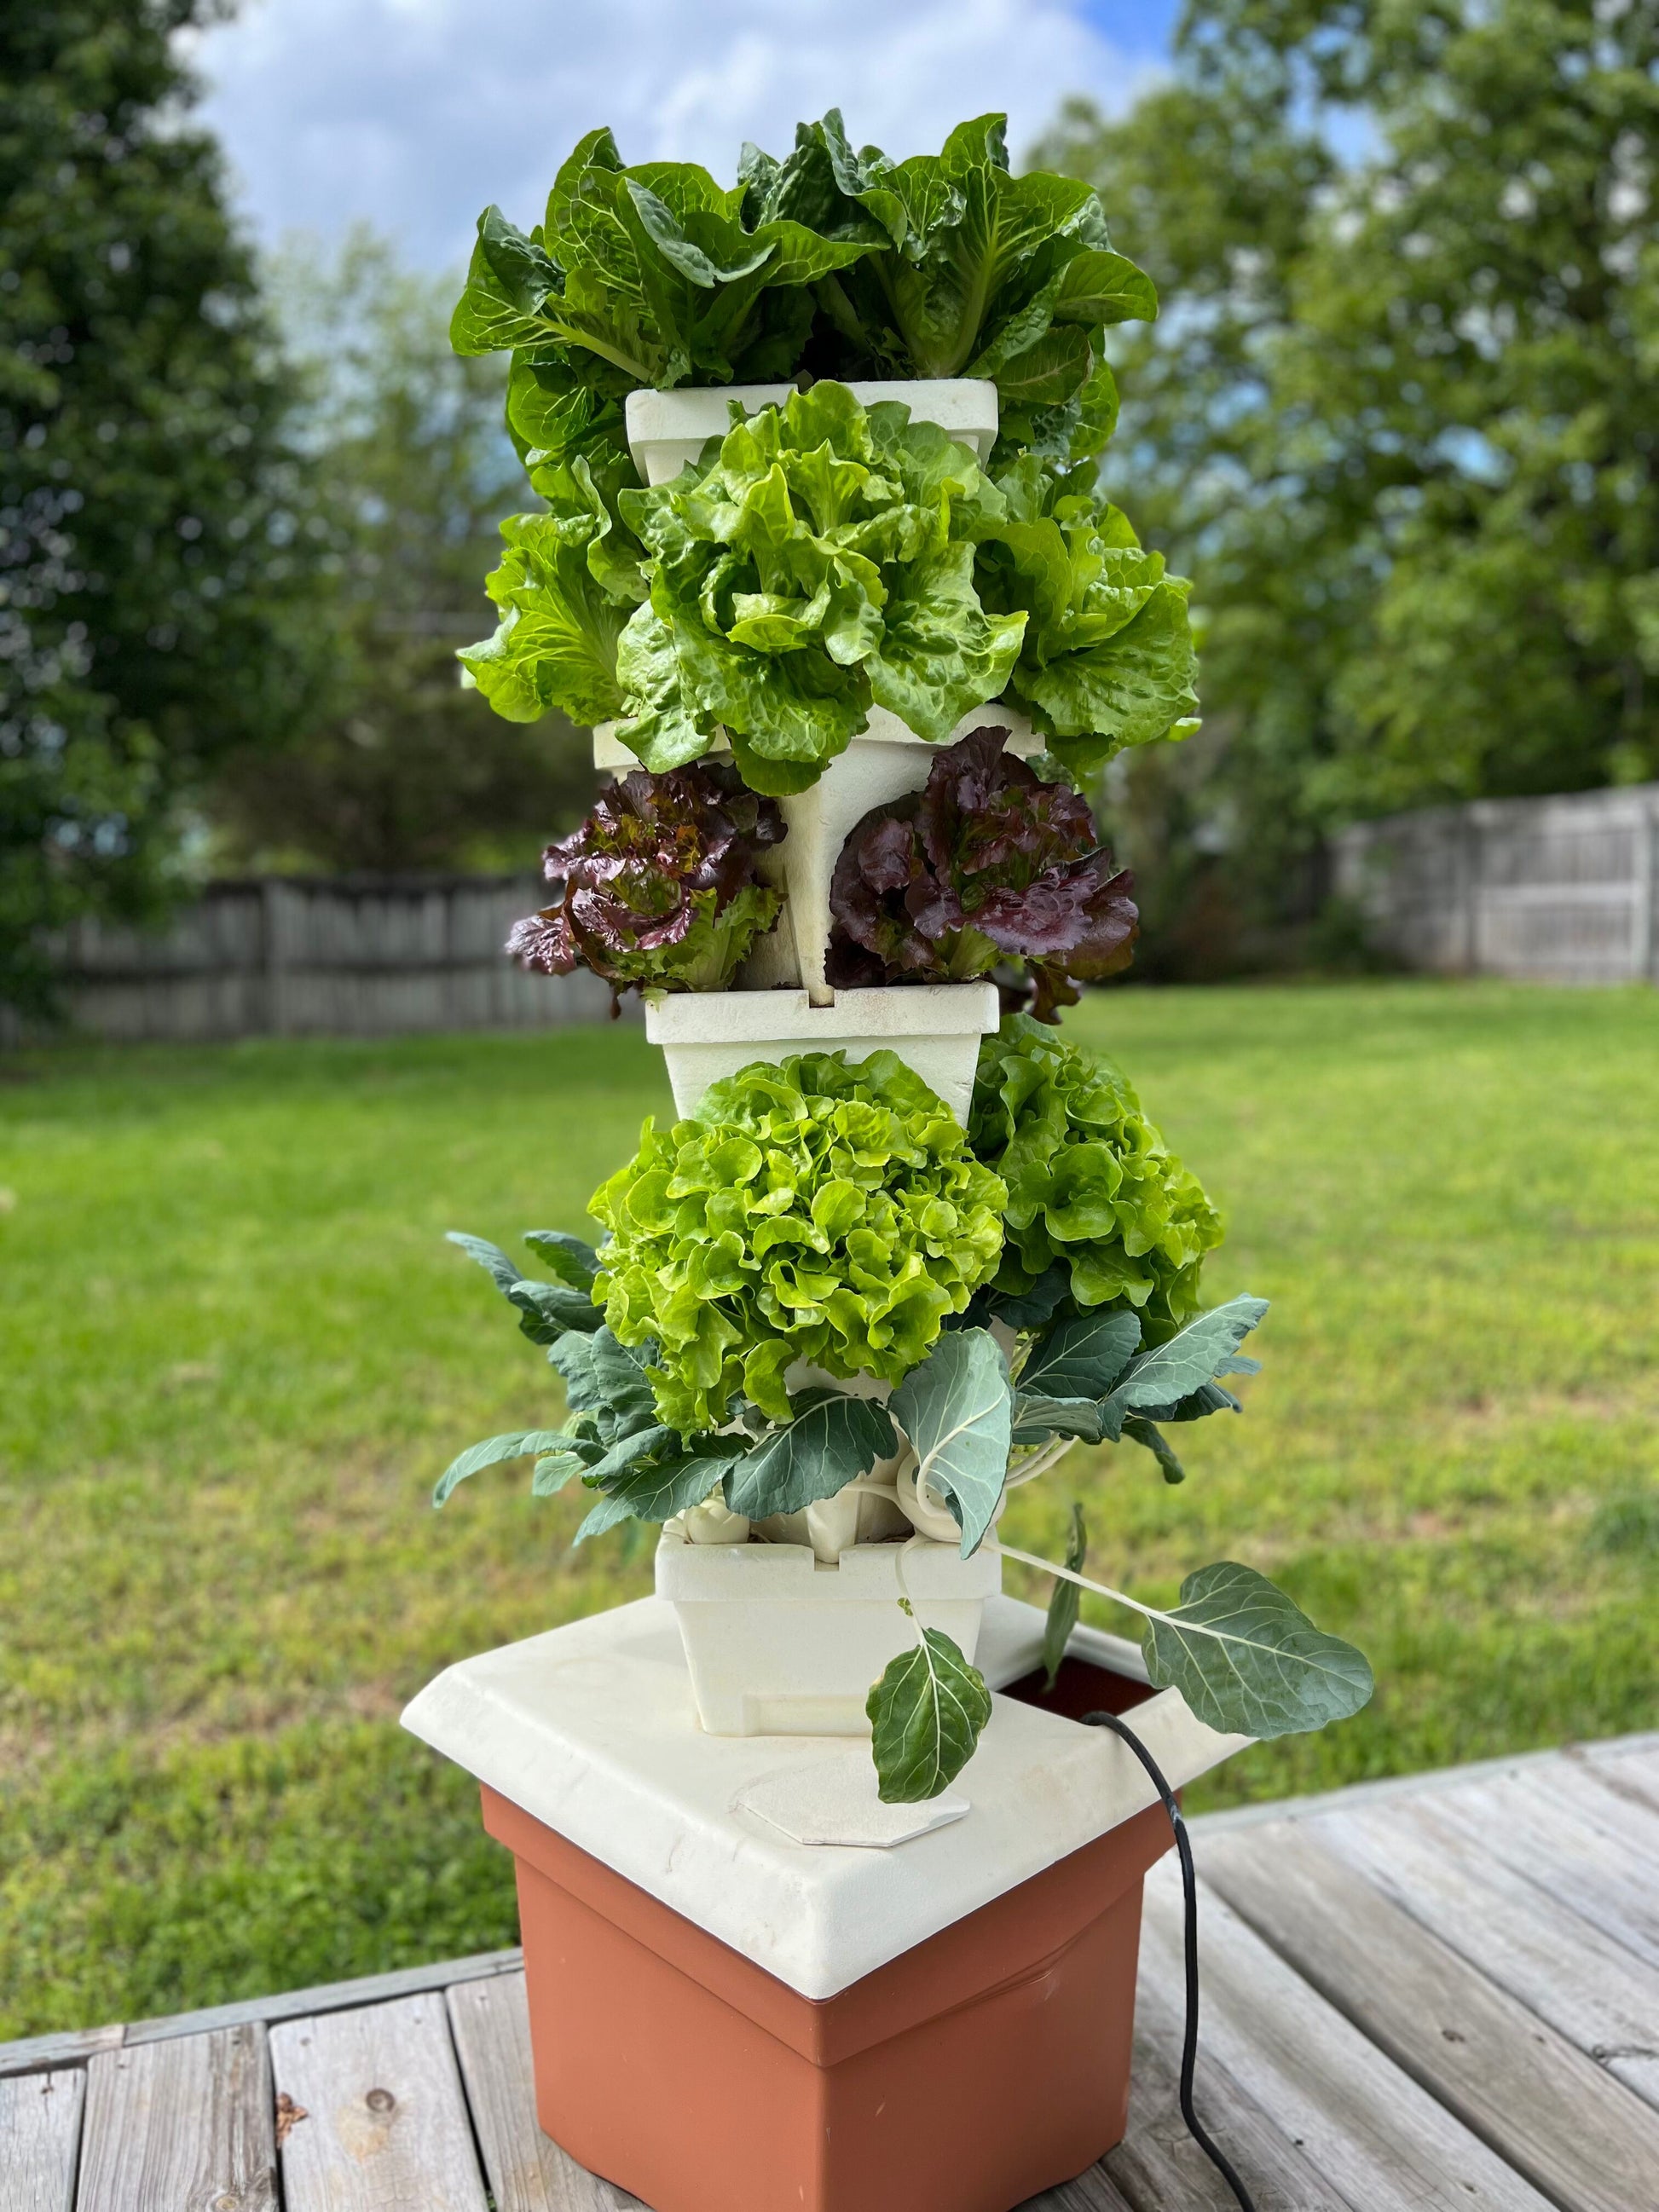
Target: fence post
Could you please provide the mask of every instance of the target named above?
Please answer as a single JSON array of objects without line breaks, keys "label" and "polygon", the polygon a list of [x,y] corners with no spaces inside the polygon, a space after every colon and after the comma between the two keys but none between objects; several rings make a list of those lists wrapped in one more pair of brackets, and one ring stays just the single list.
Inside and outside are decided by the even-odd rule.
[{"label": "fence post", "polygon": [[1636,866],[1633,966],[1635,980],[1659,983],[1659,794],[1647,793],[1635,827]]},{"label": "fence post", "polygon": [[1480,918],[1482,863],[1481,824],[1472,805],[1463,811],[1462,848],[1464,908],[1464,972],[1474,975],[1480,971]]},{"label": "fence post", "polygon": [[277,1036],[285,1033],[286,1023],[283,982],[284,953],[282,940],[281,886],[276,878],[267,876],[260,882],[260,960],[263,1033]]}]

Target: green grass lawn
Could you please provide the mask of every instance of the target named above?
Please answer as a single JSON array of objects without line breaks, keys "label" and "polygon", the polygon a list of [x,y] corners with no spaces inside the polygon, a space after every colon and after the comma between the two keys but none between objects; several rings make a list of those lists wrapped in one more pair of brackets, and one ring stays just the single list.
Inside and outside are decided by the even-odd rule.
[{"label": "green grass lawn", "polygon": [[[480,1273],[441,1243],[443,1229],[584,1228],[584,1199],[668,1098],[658,1060],[634,1028],[518,1037],[34,1054],[0,1091],[0,2037],[198,2005],[512,1942],[515,1925],[509,1863],[481,1837],[471,1785],[396,1729],[400,1703],[447,1661],[645,1591],[654,1533],[636,1529],[569,1554],[579,1503],[529,1501],[521,1475],[478,1479],[435,1516],[428,1486],[456,1447],[494,1429],[556,1419],[553,1378]],[[1118,993],[1092,1000],[1069,1032],[1114,1049],[1231,1220],[1206,1278],[1211,1300],[1248,1288],[1273,1300],[1245,1416],[1185,1432],[1189,1482],[1170,1490],[1141,1451],[1079,1453],[1010,1508],[1010,1540],[1051,1551],[1074,1494],[1087,1504],[1096,1571],[1156,1600],[1203,1561],[1233,1555],[1272,1571],[1322,1622],[1364,1644],[1380,1679],[1375,1704],[1352,1723],[1247,1753],[1193,1796],[1208,1806],[1655,1723],[1654,1595],[1659,1559],[1659,998],[1393,982],[1364,988]]]}]

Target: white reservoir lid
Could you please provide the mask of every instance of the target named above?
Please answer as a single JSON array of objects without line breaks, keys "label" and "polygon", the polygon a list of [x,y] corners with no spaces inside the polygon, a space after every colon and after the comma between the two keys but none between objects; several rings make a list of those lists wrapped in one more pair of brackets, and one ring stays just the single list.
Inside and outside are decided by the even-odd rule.
[{"label": "white reservoir lid", "polygon": [[[890,1849],[799,1844],[738,1799],[763,1785],[762,1796],[848,1748],[825,1738],[712,1737],[698,1729],[675,1615],[667,1602],[651,1597],[459,1662],[439,1675],[404,1711],[403,1724],[508,1800],[808,1998],[826,1999],[1152,1804],[1152,1784],[1118,1739],[1000,1696],[975,1756],[951,1789],[969,1813]],[[1249,1741],[1207,1729],[1170,1689],[1135,1707],[1133,1724],[1174,1786],[1182,1786]],[[1013,1599],[995,1596],[986,1606],[979,1659],[994,1688],[1030,1670],[1041,1645],[1042,1614]]]}]

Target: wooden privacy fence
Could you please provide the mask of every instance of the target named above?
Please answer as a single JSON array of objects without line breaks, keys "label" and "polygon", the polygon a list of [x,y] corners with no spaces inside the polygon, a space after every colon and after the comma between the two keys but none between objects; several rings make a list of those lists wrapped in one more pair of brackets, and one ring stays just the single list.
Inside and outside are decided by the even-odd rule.
[{"label": "wooden privacy fence", "polygon": [[1584,983],[1659,981],[1659,783],[1555,797],[1486,801],[1428,810],[1354,825],[1335,839],[1335,889],[1361,908],[1378,944],[1413,968]]},{"label": "wooden privacy fence", "polygon": [[209,1041],[265,1035],[377,1036],[421,1031],[540,1027],[605,1019],[611,1006],[607,986],[586,972],[556,979],[523,971],[501,951],[510,925],[545,896],[539,877],[363,877],[330,878],[274,878],[215,883],[155,934],[84,921],[65,933],[58,954],[70,1017],[82,1031],[109,1041]]}]

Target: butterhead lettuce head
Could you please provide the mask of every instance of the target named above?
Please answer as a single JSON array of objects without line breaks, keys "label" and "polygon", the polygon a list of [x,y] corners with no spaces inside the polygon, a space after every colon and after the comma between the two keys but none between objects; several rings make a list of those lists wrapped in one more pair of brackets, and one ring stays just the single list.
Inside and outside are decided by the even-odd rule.
[{"label": "butterhead lettuce head", "polygon": [[611,1232],[593,1294],[622,1343],[659,1346],[651,1379],[662,1423],[684,1434],[720,1428],[740,1395],[776,1420],[791,1418],[783,1374],[799,1359],[842,1378],[865,1373],[896,1383],[927,1354],[948,1315],[959,1312],[995,1271],[1002,1247],[1005,1184],[976,1160],[947,1107],[894,1053],[882,1050],[853,1065],[840,1052],[755,1063],[709,1089],[695,1116],[659,1134],[647,1119],[635,1158],[598,1190],[589,1209]]}]

